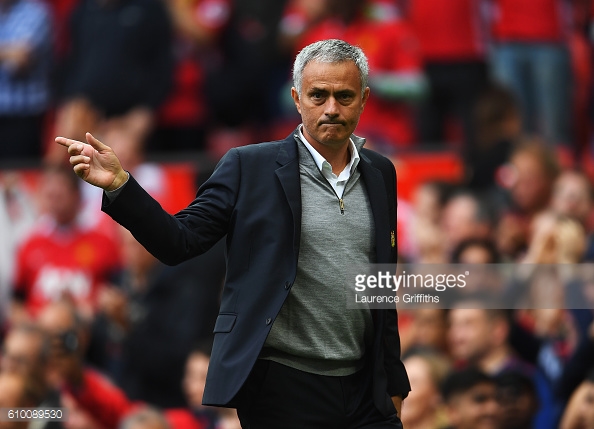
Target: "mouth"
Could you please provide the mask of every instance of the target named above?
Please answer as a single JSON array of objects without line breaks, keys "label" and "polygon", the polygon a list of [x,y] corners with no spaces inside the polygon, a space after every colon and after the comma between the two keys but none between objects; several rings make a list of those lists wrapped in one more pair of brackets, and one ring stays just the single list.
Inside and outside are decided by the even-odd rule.
[{"label": "mouth", "polygon": [[319,125],[334,126],[344,126],[345,124],[338,122],[324,122]]}]

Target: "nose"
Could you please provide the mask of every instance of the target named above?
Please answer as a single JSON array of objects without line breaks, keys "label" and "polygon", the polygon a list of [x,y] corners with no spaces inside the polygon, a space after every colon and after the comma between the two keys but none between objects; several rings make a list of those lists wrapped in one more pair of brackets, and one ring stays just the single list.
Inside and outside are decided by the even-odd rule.
[{"label": "nose", "polygon": [[332,96],[327,99],[325,107],[325,115],[330,118],[334,118],[338,116],[339,116],[339,108],[338,104],[339,104],[335,98],[335,97]]}]

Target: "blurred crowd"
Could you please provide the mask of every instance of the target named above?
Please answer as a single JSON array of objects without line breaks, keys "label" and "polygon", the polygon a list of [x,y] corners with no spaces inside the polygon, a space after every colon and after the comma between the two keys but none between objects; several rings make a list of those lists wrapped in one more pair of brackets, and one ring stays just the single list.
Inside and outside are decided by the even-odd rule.
[{"label": "blurred crowd", "polygon": [[[175,267],[164,266],[100,211],[101,193],[81,183],[70,169],[64,149],[52,142],[56,135],[82,140],[87,130],[114,148],[124,165],[158,201],[169,193],[160,165],[146,163],[146,155],[206,153],[216,159],[231,147],[285,137],[300,122],[289,92],[292,58],[303,46],[320,39],[339,38],[362,47],[370,62],[370,98],[357,130],[368,146],[396,160],[402,151],[449,150],[459,155],[465,171],[461,181],[428,181],[417,188],[411,200],[399,200],[398,243],[401,262],[450,263],[584,264],[594,262],[594,92],[593,88],[594,0],[0,0],[0,197],[0,407],[62,406],[69,411],[68,421],[46,423],[47,429],[222,429],[239,427],[234,411],[204,407],[201,402],[225,268],[223,242],[201,257]],[[415,429],[553,429],[594,429],[594,286],[583,296],[586,310],[556,309],[494,310],[471,308],[404,310],[399,311],[403,358],[413,389],[403,406],[404,427]],[[38,166],[40,177],[33,189],[24,184],[19,166]],[[34,427],[25,423],[0,421],[0,429]]]}]

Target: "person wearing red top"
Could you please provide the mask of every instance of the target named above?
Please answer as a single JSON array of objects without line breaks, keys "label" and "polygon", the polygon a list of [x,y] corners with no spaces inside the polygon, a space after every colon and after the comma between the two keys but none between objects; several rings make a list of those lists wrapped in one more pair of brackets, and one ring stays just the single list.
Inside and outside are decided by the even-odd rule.
[{"label": "person wearing red top", "polygon": [[77,177],[64,167],[53,167],[47,169],[42,176],[40,193],[46,214],[42,216],[33,231],[22,243],[17,252],[15,283],[15,306],[20,308],[23,304],[30,316],[35,316],[47,303],[67,297],[82,307],[87,317],[93,313],[98,289],[111,273],[119,267],[120,263],[118,246],[112,239],[97,230],[89,228],[79,222],[78,217],[80,210],[80,192]]},{"label": "person wearing red top", "polygon": [[[429,81],[430,93],[420,108],[418,129],[421,141],[431,143],[462,140],[469,148],[474,140],[473,111],[476,100],[487,84],[486,41],[483,33],[484,23],[481,11],[482,0],[407,0],[407,16],[419,39],[427,77]],[[456,120],[456,125],[461,126],[462,137],[452,136],[450,124],[451,119]]]},{"label": "person wearing red top", "polygon": [[[47,376],[53,386],[60,390],[63,406],[68,406],[86,413],[90,419],[105,429],[121,428],[123,421],[137,413],[141,412],[149,405],[144,402],[130,400],[122,390],[100,373],[85,365],[84,358],[89,333],[85,324],[81,322],[77,309],[67,302],[49,304],[39,315],[37,319],[38,326],[48,335],[50,342],[47,352]],[[163,416],[172,429],[207,429],[185,408],[172,408],[163,410]]]},{"label": "person wearing red top", "polygon": [[205,128],[209,113],[207,104],[204,98],[204,81],[207,62],[217,55],[217,47],[218,37],[228,23],[232,12],[231,0],[168,0],[166,3],[170,11],[176,35],[174,42],[175,67],[172,90],[158,113],[157,124],[154,136],[149,143],[152,150],[164,151],[179,150],[195,150],[204,146]]},{"label": "person wearing red top", "polygon": [[[392,152],[395,148],[410,145],[416,141],[413,107],[408,102],[420,98],[425,90],[425,80],[423,74],[418,42],[412,30],[400,17],[399,11],[393,2],[374,0],[351,0],[347,1],[325,0],[327,18],[308,28],[297,38],[296,51],[316,41],[336,38],[361,47],[366,54],[370,67],[370,96],[357,127],[357,132],[366,136],[369,142],[383,152]],[[297,15],[294,6],[288,10],[295,18]]]},{"label": "person wearing red top", "polygon": [[495,44],[492,59],[493,73],[496,79],[510,88],[517,96],[523,111],[525,131],[538,133],[551,144],[572,144],[571,110],[572,106],[571,96],[572,84],[568,43],[571,30],[571,9],[572,5],[570,0],[493,0],[492,33]]}]

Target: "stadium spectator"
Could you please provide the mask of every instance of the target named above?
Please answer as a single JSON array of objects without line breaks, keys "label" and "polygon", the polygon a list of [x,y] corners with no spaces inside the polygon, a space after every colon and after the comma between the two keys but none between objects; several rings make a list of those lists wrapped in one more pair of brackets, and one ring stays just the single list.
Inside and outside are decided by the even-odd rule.
[{"label": "stadium spectator", "polygon": [[440,226],[440,220],[442,216],[445,203],[449,197],[450,192],[449,186],[442,183],[432,182],[428,182],[420,185],[416,188],[413,198],[413,214],[409,219],[410,226],[406,229],[412,230],[412,246],[405,255],[413,261],[423,263],[446,263],[448,259],[446,242],[443,236],[443,232]]},{"label": "stadium spectator", "polygon": [[36,210],[27,191],[23,187],[19,173],[0,173],[0,235],[2,239],[0,243],[0,332],[3,331],[9,319],[23,319],[24,315],[19,316],[15,314],[9,316],[12,288],[14,280],[16,253],[18,246],[28,233],[34,222],[36,215]]},{"label": "stadium spectator", "polygon": [[594,200],[593,187],[587,175],[582,172],[573,170],[566,170],[561,173],[554,184],[550,204],[550,209],[558,215],[572,218],[578,221],[585,229],[587,236],[586,252],[583,256],[583,260],[590,261],[594,260],[594,243],[592,215],[593,214]]},{"label": "stadium spectator", "polygon": [[[140,151],[154,125],[155,113],[167,96],[171,86],[173,62],[172,55],[172,30],[168,11],[161,0],[112,0],[108,1],[90,0],[81,0],[72,11],[69,28],[70,48],[60,68],[60,105],[57,113],[56,134],[84,137],[85,132],[92,130],[113,142],[124,157],[124,163],[128,166],[127,158],[133,156]],[[55,152],[51,146],[47,155],[49,160],[63,160],[63,154]]]},{"label": "stadium spectator", "polygon": [[463,241],[469,239],[485,239],[489,237],[492,232],[492,224],[491,215],[488,211],[485,202],[480,199],[468,191],[460,191],[451,196],[446,202],[441,215],[440,224],[447,251],[450,256],[455,248]]},{"label": "stadium spectator", "polygon": [[586,233],[584,227],[578,220],[564,216],[559,216],[550,211],[544,211],[533,218],[533,220],[530,225],[530,239],[527,251],[521,262],[529,264],[574,264],[582,262],[586,249],[587,243]]},{"label": "stadium spectator", "polygon": [[426,86],[417,39],[411,28],[402,18],[399,10],[394,2],[377,0],[325,0],[327,17],[316,25],[308,28],[298,39],[295,49],[297,51],[309,44],[319,40],[337,38],[359,46],[364,50],[370,65],[369,85],[371,93],[357,127],[357,132],[366,137],[370,145],[385,153],[392,153],[396,147],[409,146],[416,141],[414,118],[414,111],[411,102],[419,99],[425,94]]},{"label": "stadium spectator", "polygon": [[565,170],[559,175],[554,184],[550,204],[551,209],[558,215],[567,216],[576,219],[585,227],[590,229],[590,219],[592,214],[593,204],[593,192],[592,185],[588,177],[582,172],[571,170]]},{"label": "stadium spectator", "polygon": [[269,140],[275,120],[279,119],[279,92],[291,68],[291,59],[279,49],[279,23],[287,0],[262,0],[252,1],[232,0],[231,5],[231,14],[225,27],[219,37],[217,56],[209,62],[206,72],[205,89],[206,101],[211,114],[211,124],[214,128],[208,137],[208,149],[219,158],[230,148],[264,140]]},{"label": "stadium spectator", "polygon": [[[13,373],[0,373],[0,407],[3,413],[8,413],[10,409],[23,408],[33,408],[39,406],[41,396],[37,385],[31,380],[22,375]],[[30,422],[26,420],[16,421],[12,421],[4,416],[0,421],[0,429],[28,429]]]},{"label": "stadium spectator", "polygon": [[538,399],[533,382],[530,378],[518,371],[511,370],[505,371],[495,377],[497,388],[497,396],[501,411],[500,416],[500,427],[507,429],[538,429],[534,424],[535,415],[538,409]]},{"label": "stadium spectator", "polygon": [[[34,325],[18,325],[9,331],[2,346],[2,353],[0,363],[0,373],[17,374],[26,378],[30,383],[34,383],[39,393],[39,401],[38,406],[48,408],[61,406],[59,392],[49,385],[46,379],[46,372],[49,355],[49,340],[43,331]],[[59,429],[63,427],[61,422],[45,421],[39,421],[37,428],[42,429]]]},{"label": "stadium spectator", "polygon": [[449,429],[498,429],[501,410],[497,400],[497,390],[495,382],[490,376],[475,368],[468,368],[451,372],[444,381],[441,389],[450,423]]},{"label": "stadium spectator", "polygon": [[175,32],[174,46],[175,66],[172,89],[168,97],[159,110],[154,135],[149,141],[148,149],[152,152],[159,151],[204,150],[208,121],[211,115],[205,99],[204,88],[206,70],[218,54],[219,37],[230,19],[232,8],[232,0],[167,0],[166,3],[170,12]]},{"label": "stadium spectator", "polygon": [[559,429],[594,429],[594,371],[591,371],[582,383],[578,387],[573,394],[567,406],[560,424]]},{"label": "stadium spectator", "polygon": [[460,242],[453,252],[452,259],[452,263],[469,264],[494,264],[500,262],[499,255],[494,242],[490,239],[472,238]]},{"label": "stadium spectator", "polygon": [[49,83],[52,51],[52,33],[50,12],[43,2],[32,0],[1,0],[0,5],[0,147],[3,159],[13,160],[22,159],[37,160],[41,155],[41,151],[44,117],[50,101]]},{"label": "stadium spectator", "polygon": [[79,183],[75,175],[65,167],[49,167],[42,174],[39,187],[41,210],[45,215],[40,218],[35,228],[19,248],[16,263],[14,302],[16,307],[22,306],[33,316],[49,302],[67,297],[78,304],[86,317],[91,317],[96,307],[96,298],[101,282],[105,281],[108,275],[119,267],[119,250],[115,242],[97,230],[91,229],[77,218],[80,212],[80,196]]},{"label": "stadium spectator", "polygon": [[411,392],[407,398],[402,411],[402,418],[403,426],[418,429],[436,429],[446,427],[447,421],[440,391],[441,384],[450,370],[450,363],[446,357],[433,351],[419,349],[405,355],[403,362],[407,370],[411,384]]},{"label": "stadium spectator", "polygon": [[501,167],[506,163],[509,157],[522,136],[522,121],[520,109],[512,93],[508,90],[500,86],[492,84],[479,95],[473,110],[474,135],[469,137],[471,142],[466,152],[466,170],[465,185],[477,192],[483,192],[500,204],[499,177]]},{"label": "stadium spectator", "polygon": [[571,117],[572,107],[572,77],[568,45],[572,24],[570,19],[572,3],[564,0],[493,0],[492,31],[494,48],[491,60],[494,77],[501,83],[507,86],[518,98],[523,114],[525,132],[542,136],[549,145],[572,145],[573,141]]},{"label": "stadium spectator", "polygon": [[[419,308],[414,310],[399,309],[399,317],[404,325],[401,330],[401,346],[404,355],[409,350],[413,351],[420,348],[445,353],[448,351],[447,337],[447,310],[436,308]],[[411,318],[408,324],[404,323],[407,317]]]},{"label": "stadium spectator", "polygon": [[[124,392],[95,370],[90,368],[83,359],[89,333],[85,325],[81,320],[74,307],[67,303],[56,303],[47,307],[39,317],[39,324],[53,339],[50,357],[50,365],[54,381],[62,390],[62,397],[73,406],[81,419],[90,419],[106,429],[118,428],[127,417],[143,410],[149,404],[139,401],[131,401]],[[171,429],[209,429],[197,418],[185,407],[164,409],[163,413]]]},{"label": "stadium spectator", "polygon": [[194,343],[210,336],[216,319],[220,293],[225,273],[224,251],[222,242],[206,254],[176,267],[168,267],[160,262],[138,243],[129,232],[121,228],[122,241],[123,271],[113,278],[112,286],[104,289],[100,295],[100,312],[93,325],[93,338],[89,355],[93,363],[107,372],[131,400],[146,402],[162,408],[171,408],[184,406],[186,402],[181,387],[185,362]]},{"label": "stadium spectator", "polygon": [[202,425],[206,429],[225,429],[225,425],[229,427],[239,427],[239,420],[235,409],[230,409],[207,407],[203,406],[202,402],[206,380],[207,373],[212,345],[212,341],[205,340],[199,343],[188,357],[185,367],[185,372],[183,382],[183,387],[186,397],[188,405],[196,418]]},{"label": "stadium spectator", "polygon": [[[475,101],[487,84],[487,68],[485,60],[487,46],[484,31],[485,22],[481,0],[450,0],[446,2],[439,0],[405,0],[408,4],[407,15],[419,39],[425,72],[429,82],[429,95],[422,104],[418,123],[419,137],[422,142],[441,143],[445,141],[461,143],[469,150],[474,137],[473,114]],[[451,130],[456,126],[463,132],[456,133]]]},{"label": "stadium spectator", "polygon": [[518,144],[512,152],[508,163],[501,173],[502,184],[508,190],[510,202],[510,208],[504,208],[499,220],[495,237],[499,251],[506,260],[518,260],[528,245],[528,236],[529,226],[534,216],[546,208],[550,201],[553,184],[559,173],[559,167],[553,152],[537,140],[524,140]]},{"label": "stadium spectator", "polygon": [[538,368],[520,358],[509,342],[510,329],[511,329],[509,317],[505,310],[484,309],[478,308],[476,301],[473,308],[472,302],[468,301],[451,310],[449,314],[450,325],[448,337],[452,356],[456,361],[467,366],[475,366],[493,377],[507,370],[516,370],[528,376],[533,382],[537,391],[540,405],[535,427],[542,428],[554,428],[559,417],[560,404],[554,401],[552,384]]}]

